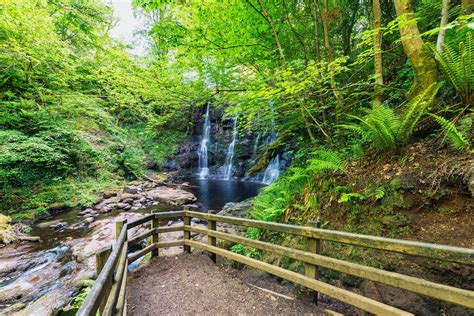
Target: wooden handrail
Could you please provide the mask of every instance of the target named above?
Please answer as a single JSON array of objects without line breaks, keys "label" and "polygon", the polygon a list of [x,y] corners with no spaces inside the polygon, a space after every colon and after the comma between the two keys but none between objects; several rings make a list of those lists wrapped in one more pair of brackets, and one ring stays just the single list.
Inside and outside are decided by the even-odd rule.
[{"label": "wooden handrail", "polygon": [[413,292],[467,307],[474,308],[474,292],[440,284],[417,278],[349,262],[303,251],[243,237],[230,234],[197,227],[185,226],[184,229],[188,231],[215,237],[219,239],[241,244],[252,247],[279,255],[284,256],[303,262],[309,263],[359,277],[365,279],[378,282]]},{"label": "wooden handrail", "polygon": [[348,303],[361,309],[378,315],[413,315],[413,314],[362,296],[353,292],[348,291],[320,281],[308,278],[298,273],[291,271],[254,259],[225,250],[224,249],[199,242],[190,240],[185,240],[185,244],[197,248],[209,251],[236,261],[243,263],[252,267],[304,286],[311,289],[315,290],[344,302]]},{"label": "wooden handrail", "polygon": [[474,265],[474,249],[455,247],[422,242],[411,241],[358,234],[339,231],[329,230],[305,226],[300,226],[269,222],[240,218],[216,215],[189,211],[185,211],[186,216],[209,220],[248,227],[252,227],[276,231],[301,236],[327,240],[342,243],[405,254],[418,256],[470,265]]},{"label": "wooden handrail", "polygon": [[[300,261],[311,267],[323,267],[365,279],[385,284],[470,308],[474,308],[474,292],[432,282],[417,278],[349,262],[317,254],[313,250],[305,251],[221,232],[216,230],[216,222],[220,222],[247,227],[253,227],[306,237],[310,240],[325,240],[358,246],[418,256],[469,265],[474,265],[474,249],[463,248],[350,233],[303,226],[299,226],[187,211],[153,213],[131,223],[117,223],[117,240],[90,293],[76,315],[95,315],[99,307],[104,309],[103,315],[121,315],[126,314],[125,292],[128,264],[151,252],[152,257],[158,255],[158,248],[184,246],[184,250],[190,252],[191,247],[207,250],[211,258],[215,262],[215,255],[220,255],[283,278],[375,314],[394,315],[412,315],[412,314],[357,294],[325,283],[315,278],[315,274],[304,275],[291,271],[217,247],[216,239],[224,240],[245,245]],[[158,242],[158,233],[183,231],[184,240]],[[153,222],[152,228],[129,240],[127,238],[127,230],[149,222]],[[151,243],[143,249],[127,256],[129,247],[151,236],[153,236]],[[184,225],[168,227],[159,227],[159,220],[183,217]],[[208,220],[208,229],[191,226],[191,217]],[[208,243],[191,240],[191,233],[207,235]],[[105,297],[107,303],[104,308],[103,303]],[[101,262],[106,259],[101,257]]]},{"label": "wooden handrail", "polygon": [[102,270],[98,276],[89,294],[84,302],[81,306],[76,315],[83,316],[95,316],[99,307],[101,301],[107,289],[106,284],[111,275],[113,275],[116,266],[119,260],[122,249],[126,241],[127,237],[127,223],[125,223],[122,228],[119,237],[113,247],[112,253],[111,253]]},{"label": "wooden handrail", "polygon": [[148,230],[141,234],[128,241],[128,246],[130,247],[136,244],[150,236],[156,233],[165,233],[170,232],[183,231],[183,225],[178,225],[180,226],[161,227]]}]

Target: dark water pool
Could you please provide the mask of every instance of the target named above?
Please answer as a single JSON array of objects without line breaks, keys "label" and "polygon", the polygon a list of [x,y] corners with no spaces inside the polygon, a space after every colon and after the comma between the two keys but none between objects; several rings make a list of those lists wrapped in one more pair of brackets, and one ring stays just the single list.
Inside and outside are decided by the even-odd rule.
[{"label": "dark water pool", "polygon": [[209,210],[220,210],[227,202],[239,202],[257,195],[260,189],[265,186],[264,184],[255,182],[230,181],[228,180],[193,180],[189,182],[192,185],[191,190],[196,196],[199,202],[202,206],[202,211],[206,212]]}]

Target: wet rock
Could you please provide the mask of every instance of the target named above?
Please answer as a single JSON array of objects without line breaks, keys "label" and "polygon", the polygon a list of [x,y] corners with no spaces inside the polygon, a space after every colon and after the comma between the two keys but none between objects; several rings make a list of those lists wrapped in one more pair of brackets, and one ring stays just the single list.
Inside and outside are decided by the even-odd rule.
[{"label": "wet rock", "polygon": [[201,224],[207,223],[207,221],[199,218],[193,218],[192,217],[191,222],[198,224],[203,223]]},{"label": "wet rock", "polygon": [[[69,251],[69,247],[58,247],[53,249],[32,254],[28,252],[2,258],[2,271],[3,281],[7,280],[0,289],[0,306],[6,306],[19,303],[21,304],[32,300],[47,293],[51,290],[65,284],[58,281],[65,275],[70,275],[76,266],[73,262],[64,265],[60,262]],[[42,315],[43,309],[37,308],[38,313],[24,314],[27,315]],[[64,303],[69,298],[65,297],[62,301]],[[53,300],[50,304],[56,304]],[[67,282],[67,279],[63,281]]]},{"label": "wet rock", "polygon": [[50,228],[58,230],[63,228],[67,226],[67,223],[65,222],[57,222],[49,225]]},{"label": "wet rock", "polygon": [[89,208],[88,208],[84,210],[79,213],[79,215],[85,215],[95,213],[95,211],[93,209]]},{"label": "wet rock", "polygon": [[53,225],[57,224],[61,222],[61,220],[55,220],[51,221],[47,221],[36,224],[36,226],[40,228],[44,228],[51,227],[51,225]]},{"label": "wet rock", "polygon": [[88,217],[84,219],[86,220],[85,221],[90,224],[91,223],[95,220],[94,217]]},{"label": "wet rock", "polygon": [[100,202],[100,203],[95,205],[94,208],[94,209],[98,210],[102,210],[107,206],[120,202],[120,198],[118,197],[110,197],[112,198],[105,199]]},{"label": "wet rock", "polygon": [[147,192],[147,196],[150,200],[157,201],[174,205],[182,205],[190,203],[196,201],[196,197],[192,193],[182,190],[182,189],[166,187],[162,186],[162,187],[155,188]]},{"label": "wet rock", "polygon": [[[95,253],[107,246],[112,245],[115,241],[115,236],[116,222],[126,220],[130,222],[140,219],[144,215],[137,213],[123,212],[114,218],[108,218],[96,221],[89,226],[93,229],[90,235],[84,238],[76,239],[67,243],[67,245],[71,247],[72,254],[76,259],[77,261],[81,262],[91,257],[93,259]],[[134,236],[143,231],[140,227],[139,229],[134,229],[129,237]]]},{"label": "wet rock", "polygon": [[121,202],[122,203],[117,203],[116,207],[120,209],[125,209],[128,205],[129,207],[129,204]]},{"label": "wet rock", "polygon": [[241,202],[235,203],[234,202],[226,203],[221,211],[216,214],[218,215],[227,216],[240,217],[244,218],[248,216],[252,208],[252,200],[254,199],[248,199]]},{"label": "wet rock", "polygon": [[113,208],[108,205],[103,206],[101,209],[99,209],[100,214],[101,213],[107,213],[111,212]]},{"label": "wet rock", "polygon": [[120,200],[125,203],[129,203],[130,202],[126,202],[133,199],[134,195],[130,193],[122,193],[120,197]]},{"label": "wet rock", "polygon": [[[226,204],[221,211],[217,213],[217,215],[239,217],[244,218],[248,217],[252,207],[252,199],[248,199],[241,202],[236,203],[232,202]],[[219,229],[226,233],[240,235],[245,235],[246,229],[240,226],[224,223],[218,223],[217,225]]]},{"label": "wet rock", "polygon": [[142,189],[137,186],[128,185],[124,187],[124,192],[127,193],[134,194],[141,190]]}]

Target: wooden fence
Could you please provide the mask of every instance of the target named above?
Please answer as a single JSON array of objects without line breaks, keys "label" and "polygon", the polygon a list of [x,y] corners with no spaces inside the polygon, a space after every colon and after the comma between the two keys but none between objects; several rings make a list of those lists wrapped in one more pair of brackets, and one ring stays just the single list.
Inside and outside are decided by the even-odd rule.
[{"label": "wooden fence", "polygon": [[[157,256],[160,248],[184,246],[184,252],[191,252],[191,247],[206,250],[215,263],[217,255],[239,262],[309,288],[315,291],[351,305],[368,312],[379,315],[413,315],[410,313],[338,287],[322,282],[319,278],[319,266],[368,280],[377,282],[469,308],[474,308],[474,292],[445,285],[418,278],[329,257],[320,254],[321,243],[325,240],[345,244],[417,256],[465,265],[474,266],[474,249],[455,247],[419,242],[387,238],[322,229],[315,227],[290,225],[188,211],[153,213],[131,223],[121,222],[117,223],[117,241],[111,249],[107,249],[97,255],[98,277],[91,291],[78,312],[78,315],[96,315],[97,310],[102,315],[126,315],[125,293],[128,264],[150,252],[152,256]],[[279,232],[307,238],[306,251],[300,250],[217,231],[217,222]],[[217,244],[217,240],[238,243],[267,252],[301,261],[306,265],[304,275],[220,248]],[[183,231],[183,239],[169,242],[159,242],[159,234],[173,231]],[[128,240],[127,235],[128,230],[151,221],[151,228],[133,239]],[[159,227],[160,220],[183,218],[183,226]],[[137,252],[127,256],[128,248],[148,238],[150,245]],[[208,229],[190,225],[192,217],[208,221]],[[207,243],[196,241],[191,238],[191,233],[207,235]]]}]

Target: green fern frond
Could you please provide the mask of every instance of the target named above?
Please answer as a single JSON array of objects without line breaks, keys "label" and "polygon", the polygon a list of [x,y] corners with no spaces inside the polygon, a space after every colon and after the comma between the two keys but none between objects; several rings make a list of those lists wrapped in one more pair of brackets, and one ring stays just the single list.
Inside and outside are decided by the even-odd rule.
[{"label": "green fern frond", "polygon": [[465,41],[459,43],[457,48],[452,45],[446,45],[441,53],[432,47],[431,48],[437,60],[450,83],[464,102],[468,104],[473,103],[474,76],[473,76],[474,50],[474,45],[472,35],[472,33],[468,33]]},{"label": "green fern frond", "polygon": [[435,96],[440,86],[435,84],[433,84],[424,91],[419,95],[418,95],[409,102],[405,108],[404,112],[404,116],[398,131],[397,132],[397,136],[398,140],[402,143],[406,143],[409,139],[412,134],[414,129],[421,117],[427,113],[429,108],[432,103]]},{"label": "green fern frond", "polygon": [[394,111],[390,108],[383,105],[379,105],[373,107],[364,119],[363,124],[368,128],[371,135],[371,139],[374,145],[377,149],[382,150],[388,148],[392,148],[396,146],[396,134],[400,124],[399,118],[396,115]]},{"label": "green fern frond", "polygon": [[457,129],[453,122],[452,122],[448,120],[443,117],[433,114],[428,114],[436,120],[436,121],[442,128],[451,142],[451,146],[456,149],[464,149],[469,147],[469,143]]},{"label": "green fern frond", "polygon": [[348,124],[340,124],[336,126],[342,128],[346,129],[351,130],[361,135],[364,135],[365,131],[362,127],[358,125]]},{"label": "green fern frond", "polygon": [[345,168],[344,162],[340,156],[336,152],[327,150],[320,150],[313,153],[316,157],[308,160],[308,169],[316,173],[322,171],[339,170],[343,171]]}]

